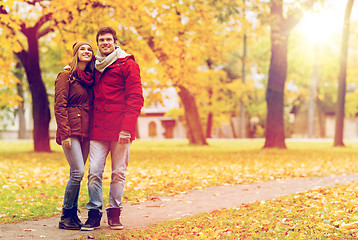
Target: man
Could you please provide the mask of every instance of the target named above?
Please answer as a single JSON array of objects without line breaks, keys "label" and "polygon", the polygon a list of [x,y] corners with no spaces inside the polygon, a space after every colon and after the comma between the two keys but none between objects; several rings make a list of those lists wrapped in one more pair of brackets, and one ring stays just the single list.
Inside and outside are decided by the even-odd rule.
[{"label": "man", "polygon": [[125,183],[125,173],[128,165],[130,145],[135,138],[135,132],[137,119],[144,102],[142,91],[142,87],[139,67],[135,60],[133,55],[130,55],[117,46],[118,42],[115,29],[108,27],[103,27],[98,32],[96,38],[98,49],[96,56],[95,69],[95,83],[93,88],[94,93],[93,116],[91,126],[90,156],[89,157],[90,162],[88,180],[89,201],[86,206],[89,211],[86,223],[82,226],[81,230],[92,230],[100,227],[100,223],[102,215],[103,198],[102,195],[102,178],[107,156],[111,152],[112,171],[109,198],[110,208],[106,208],[109,226],[113,229],[124,229],[120,221],[122,197]]}]

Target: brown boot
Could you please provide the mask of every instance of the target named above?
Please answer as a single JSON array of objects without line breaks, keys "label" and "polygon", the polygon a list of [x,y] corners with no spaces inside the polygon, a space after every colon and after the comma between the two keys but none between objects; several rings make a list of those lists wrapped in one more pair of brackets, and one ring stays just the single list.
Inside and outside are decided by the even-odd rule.
[{"label": "brown boot", "polygon": [[121,209],[122,208],[107,208],[106,211],[107,211],[108,223],[111,229],[116,230],[122,230],[123,228],[123,226],[120,221]]}]

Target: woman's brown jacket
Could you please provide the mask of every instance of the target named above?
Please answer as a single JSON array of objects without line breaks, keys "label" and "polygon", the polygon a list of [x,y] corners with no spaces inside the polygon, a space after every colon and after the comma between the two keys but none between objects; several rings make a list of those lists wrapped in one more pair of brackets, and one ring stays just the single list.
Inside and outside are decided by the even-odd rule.
[{"label": "woman's brown jacket", "polygon": [[70,137],[78,136],[81,140],[89,138],[90,117],[93,99],[93,93],[92,86],[87,82],[83,81],[74,75],[73,79],[69,82],[69,70],[64,68],[58,75],[55,82],[55,100],[54,109],[57,126],[56,141],[60,146],[62,141]]}]

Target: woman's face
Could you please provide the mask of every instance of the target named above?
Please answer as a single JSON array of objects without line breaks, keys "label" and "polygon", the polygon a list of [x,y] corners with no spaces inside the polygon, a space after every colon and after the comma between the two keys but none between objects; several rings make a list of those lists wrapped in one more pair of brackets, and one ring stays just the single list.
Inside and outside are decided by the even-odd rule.
[{"label": "woman's face", "polygon": [[90,45],[85,44],[81,46],[80,46],[78,50],[78,58],[81,63],[81,61],[84,62],[90,62],[92,59],[93,55],[93,51]]}]

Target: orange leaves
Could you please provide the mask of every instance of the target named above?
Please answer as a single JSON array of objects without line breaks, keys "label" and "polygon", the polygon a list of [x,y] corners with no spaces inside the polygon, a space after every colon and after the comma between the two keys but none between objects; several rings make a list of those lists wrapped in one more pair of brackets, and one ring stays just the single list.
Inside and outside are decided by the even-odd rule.
[{"label": "orange leaves", "polygon": [[41,193],[38,195],[42,198],[48,198],[50,196],[45,195],[47,194]]},{"label": "orange leaves", "polygon": [[[119,19],[124,26],[129,28],[131,27],[134,34],[140,36],[139,38],[131,37],[130,44],[134,45],[131,50],[138,51],[137,46],[143,46],[142,53],[145,47],[140,42],[146,42],[147,47],[156,57],[161,63],[155,67],[165,69],[170,81],[175,84],[190,84],[196,82],[192,74],[198,72],[197,68],[205,63],[208,54],[214,57],[218,56],[217,51],[211,52],[220,44],[215,40],[217,36],[215,27],[217,24],[214,17],[215,7],[206,3],[190,1],[179,2],[170,0],[165,3],[161,2],[145,1],[139,1],[135,4],[131,3],[128,8],[124,6],[129,3],[125,2],[117,7],[124,9],[114,12],[113,19]],[[108,4],[116,6],[116,2],[109,1]],[[141,7],[132,8],[138,5]],[[147,60],[152,58],[145,57]],[[204,12],[207,14],[199,14]],[[139,42],[134,44],[133,42]],[[131,10],[135,13],[129,11]]]},{"label": "orange leaves", "polygon": [[[20,221],[24,219],[38,218],[40,216],[51,216],[56,212],[58,207],[61,207],[63,190],[68,178],[68,173],[65,167],[58,164],[51,164],[51,159],[56,158],[54,154],[37,155],[37,157],[30,153],[12,156],[8,156],[4,161],[4,156],[0,157],[0,210],[3,214],[0,218],[0,222],[12,222]],[[43,164],[43,161],[47,161],[50,165]]]},{"label": "orange leaves", "polygon": [[2,177],[8,184],[3,186],[8,186],[12,188],[23,189],[33,189],[44,188],[48,185],[63,185],[66,181],[67,176],[67,172],[65,172],[63,168],[57,170],[41,167],[35,167],[32,169],[19,169],[16,174],[9,172],[0,178],[1,181]]},{"label": "orange leaves", "polygon": [[[9,14],[1,14],[1,25],[4,25],[16,31],[20,30],[19,22],[19,18],[15,16],[13,16]],[[8,9],[13,6],[13,1],[7,1],[7,3],[5,9],[7,8]],[[2,33],[5,35],[4,33],[3,33],[4,29],[1,29]]]},{"label": "orange leaves", "polygon": [[[289,150],[261,150],[263,141],[210,140],[210,147],[189,147],[186,141],[149,141],[137,140],[132,145],[130,162],[126,176],[126,185],[124,195],[124,202],[134,202],[152,200],[159,196],[177,194],[211,186],[221,186],[306,176],[306,177],[357,172],[356,156],[358,151],[357,143],[351,144],[348,148],[342,149],[331,148],[331,143],[298,143],[288,142]],[[320,189],[277,200],[246,204],[231,212],[214,211],[204,220],[198,220],[198,226],[193,227],[193,223],[180,223],[191,237],[214,236],[240,236],[232,239],[250,239],[250,234],[256,234],[258,239],[269,239],[276,234],[282,234],[282,238],[295,239],[302,233],[333,231],[345,231],[346,224],[358,222],[358,184],[352,184],[338,188]],[[30,153],[32,142],[4,142],[0,143],[0,222],[15,221],[43,216],[48,216],[60,212],[65,186],[69,176],[69,166],[60,147],[53,145],[54,153]],[[79,203],[82,208],[88,200],[85,175],[82,184]],[[111,173],[109,157],[104,174],[104,192],[108,192]],[[174,233],[180,233],[181,228],[173,228]],[[160,230],[167,234],[167,230]]]},{"label": "orange leaves", "polygon": [[[22,49],[16,41],[17,39],[11,36],[7,28],[5,28],[0,30],[2,36],[0,40],[0,84],[0,107],[5,108],[13,107],[18,106],[22,99],[15,92],[16,84],[20,83],[19,79],[17,79],[11,71],[17,62],[13,58],[13,51],[19,51]],[[0,25],[1,29],[1,23],[3,19],[1,18]],[[4,21],[8,18],[5,16]]]}]

